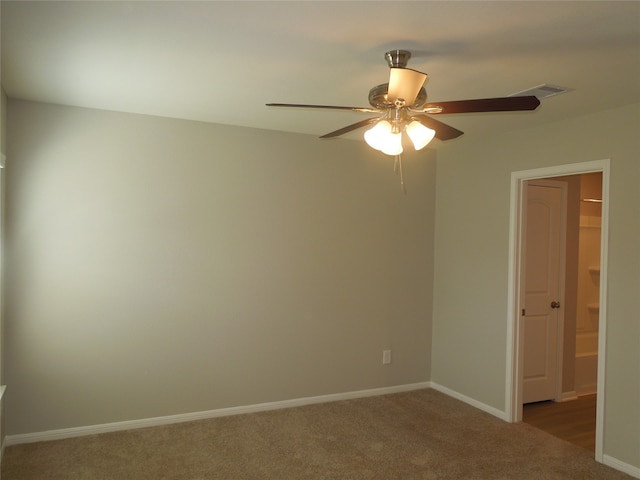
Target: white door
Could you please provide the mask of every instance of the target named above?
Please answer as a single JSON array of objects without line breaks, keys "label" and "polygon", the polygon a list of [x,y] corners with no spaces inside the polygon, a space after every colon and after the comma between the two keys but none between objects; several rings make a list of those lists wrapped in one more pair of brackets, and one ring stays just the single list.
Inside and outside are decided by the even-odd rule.
[{"label": "white door", "polygon": [[528,403],[559,398],[560,394],[559,390],[562,344],[561,316],[562,302],[561,295],[564,283],[564,256],[566,201],[566,183],[546,180],[527,181],[526,198],[524,284],[523,327],[524,335],[523,370],[523,403]]}]

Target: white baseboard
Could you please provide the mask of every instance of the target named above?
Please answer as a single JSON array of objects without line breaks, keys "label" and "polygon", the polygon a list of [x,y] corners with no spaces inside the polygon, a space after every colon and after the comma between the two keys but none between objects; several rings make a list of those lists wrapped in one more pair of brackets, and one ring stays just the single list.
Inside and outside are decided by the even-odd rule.
[{"label": "white baseboard", "polygon": [[607,455],[603,455],[603,464],[613,468],[629,475],[635,478],[640,479],[640,467],[636,467],[618,460],[617,459]]},{"label": "white baseboard", "polygon": [[481,410],[501,419],[508,422],[509,420],[505,411],[503,411],[485,404],[479,401],[431,381],[431,388],[432,388],[451,397],[459,400]]},{"label": "white baseboard", "polygon": [[[430,388],[470,405],[505,421],[509,421],[505,412],[434,382],[421,382],[418,383],[333,394],[302,398],[244,406],[225,408],[206,411],[127,421],[81,427],[54,430],[26,434],[8,435],[4,438],[0,447],[0,458],[6,446],[43,441],[57,440],[67,438],[133,429],[165,425],[197,420],[295,407],[314,404],[369,397],[410,391]],[[613,457],[604,454],[603,459],[604,464],[640,480],[640,468],[620,461]]]},{"label": "white baseboard", "polygon": [[[438,391],[497,417],[505,421],[509,421],[505,412],[485,404],[467,396],[431,381],[431,388]],[[632,477],[640,479],[640,468],[620,461],[613,457],[604,454],[602,463],[610,467],[632,476]],[[570,399],[572,393],[575,394],[575,392],[568,392],[567,398],[563,398],[563,401]]]},{"label": "white baseboard", "polygon": [[23,434],[7,435],[5,440],[6,446],[44,441],[48,441],[103,433],[171,424],[227,416],[303,406],[307,405],[390,394],[429,388],[431,385],[430,381],[396,386],[309,397],[244,406],[225,408],[205,411],[135,420],[88,426],[69,428]]},{"label": "white baseboard", "polygon": [[560,402],[572,401],[578,399],[578,394],[574,391],[571,391],[567,392],[563,392],[561,393]]},{"label": "white baseboard", "polygon": [[[4,453],[6,445],[6,437],[2,436],[0,439],[0,462],[1,464]],[[0,411],[3,409],[2,404],[2,399],[6,390],[6,385],[2,385],[0,388]],[[4,162],[5,158],[3,154],[2,156],[0,168],[4,168]],[[0,421],[0,431],[4,432],[4,424]]]}]

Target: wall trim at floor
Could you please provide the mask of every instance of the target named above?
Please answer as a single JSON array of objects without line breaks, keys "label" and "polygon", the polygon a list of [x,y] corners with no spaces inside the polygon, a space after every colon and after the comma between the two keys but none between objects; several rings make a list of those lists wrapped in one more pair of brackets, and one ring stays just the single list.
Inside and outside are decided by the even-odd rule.
[{"label": "wall trim at floor", "polygon": [[44,441],[48,441],[111,432],[164,425],[227,416],[288,408],[321,403],[384,395],[429,388],[431,387],[431,382],[416,383],[333,394],[324,395],[250,405],[218,409],[206,411],[127,421],[79,427],[59,429],[25,434],[7,435],[5,439],[6,446]]},{"label": "wall trim at floor", "polygon": [[[461,401],[490,414],[498,418],[507,422],[510,422],[510,418],[507,413],[496,408],[492,407],[472,398],[443,386],[431,381],[430,387],[444,394]],[[627,474],[635,478],[640,479],[640,468],[633,466],[608,455],[603,455],[603,459],[602,463],[612,468]]]},{"label": "wall trim at floor", "polygon": [[[506,422],[510,421],[507,413],[437,383],[428,381],[423,382],[348,392],[257,404],[166,416],[96,425],[54,430],[25,434],[7,435],[2,443],[2,451],[7,446],[44,441],[58,440],[68,438],[133,429],[150,427],[220,417],[280,409],[323,403],[384,395],[431,388],[494,416]],[[636,478],[640,479],[640,468],[628,464],[608,455],[603,455],[603,464]]]},{"label": "wall trim at floor", "polygon": [[640,468],[634,466],[621,461],[615,458],[605,454],[603,457],[603,463],[608,466],[615,469],[627,474],[635,478],[640,479]]},{"label": "wall trim at floor", "polygon": [[[3,397],[6,390],[6,385],[1,385],[0,388],[0,463],[1,463],[4,453],[6,445],[6,437],[1,434],[4,433],[4,421],[2,418],[1,413],[3,410]],[[4,168],[5,162],[5,155],[0,153],[0,168]]]},{"label": "wall trim at floor", "polygon": [[451,397],[461,401],[490,414],[504,421],[510,421],[506,412],[490,406],[472,398],[443,386],[434,382],[431,382],[431,388]]},{"label": "wall trim at floor", "polygon": [[562,392],[561,395],[560,402],[564,402],[576,400],[579,397],[576,391],[570,391],[566,392]]}]

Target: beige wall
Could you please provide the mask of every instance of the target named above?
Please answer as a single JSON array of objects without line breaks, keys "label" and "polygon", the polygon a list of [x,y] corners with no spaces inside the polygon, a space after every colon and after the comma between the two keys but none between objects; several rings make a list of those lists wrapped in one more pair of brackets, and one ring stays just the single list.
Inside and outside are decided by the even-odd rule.
[{"label": "beige wall", "polygon": [[456,140],[438,150],[435,265],[432,365],[432,380],[502,411],[505,406],[506,344],[510,174],[515,171],[609,158],[611,163],[607,360],[606,381],[604,454],[640,469],[640,321],[637,311],[637,296],[640,286],[640,140],[637,130],[640,120],[640,104],[496,137]]},{"label": "beige wall", "polygon": [[[338,140],[321,141],[314,137],[10,100],[8,124],[7,247],[8,296],[6,328],[7,431],[9,435],[137,419],[427,381],[430,376],[435,158],[433,151],[405,158],[406,197],[402,194],[389,157],[373,153],[361,142]],[[382,349],[393,350],[393,364],[382,366]]]},{"label": "beige wall", "polygon": [[6,122],[7,102],[7,98],[4,90],[0,88],[0,151],[4,153],[6,152]]},{"label": "beige wall", "polygon": [[[5,272],[3,267],[0,273],[0,386],[5,384],[4,376],[4,297],[3,293]],[[7,110],[7,98],[4,90],[0,87],[0,152],[5,154],[6,150],[6,132]],[[0,266],[4,263],[3,257],[4,237],[4,217],[5,199],[4,195],[5,187],[5,177],[4,172],[0,175]],[[5,437],[4,418],[4,399],[0,403],[0,446],[3,442]]]},{"label": "beige wall", "polygon": [[[404,163],[409,196],[401,195],[388,158],[373,155],[361,142],[320,141],[312,137],[9,100],[7,292],[6,348],[8,434],[26,433],[431,380],[499,410],[505,405],[507,267],[510,172],[611,157],[608,327],[605,454],[640,468],[640,328],[636,308],[640,277],[640,227],[638,105],[493,138],[456,140],[439,146],[436,173],[433,149]],[[393,365],[381,366],[381,349],[393,349]],[[433,245],[434,181],[437,172],[436,239]],[[432,292],[434,325],[431,330]]]},{"label": "beige wall", "polygon": [[[0,87],[0,153],[7,155],[6,142],[7,106],[7,98],[4,90]],[[4,384],[4,338],[3,291],[2,284],[0,284],[0,384]],[[3,225],[5,201],[4,195],[5,187],[5,176],[3,173],[0,177],[0,246],[4,241],[4,225]],[[0,279],[4,279],[4,270],[0,274]],[[4,438],[0,433],[0,442]],[[3,254],[0,247],[0,256]],[[0,258],[0,263],[3,260]]]}]

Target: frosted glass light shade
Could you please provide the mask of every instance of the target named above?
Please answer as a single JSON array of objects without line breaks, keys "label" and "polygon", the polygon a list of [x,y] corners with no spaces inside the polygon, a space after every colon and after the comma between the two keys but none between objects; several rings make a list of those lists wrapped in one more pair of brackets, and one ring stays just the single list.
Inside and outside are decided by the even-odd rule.
[{"label": "frosted glass light shade", "polygon": [[406,126],[405,130],[407,134],[411,140],[416,150],[420,150],[426,146],[435,136],[435,131],[425,126],[417,121],[413,121]]},{"label": "frosted glass light shade", "polygon": [[392,128],[390,123],[386,120],[382,120],[377,122],[373,127],[365,132],[364,137],[368,145],[377,150],[382,150],[385,144],[385,138],[389,135],[391,135]]},{"label": "frosted glass light shade", "polygon": [[393,155],[391,156],[399,155],[403,152],[402,141],[402,137],[401,133],[389,133],[384,140],[384,145],[381,151],[387,155]]}]

